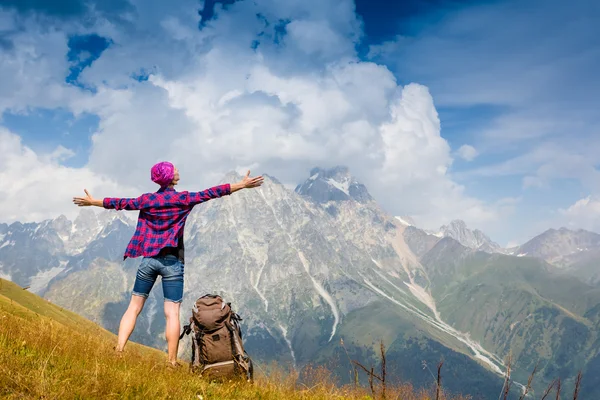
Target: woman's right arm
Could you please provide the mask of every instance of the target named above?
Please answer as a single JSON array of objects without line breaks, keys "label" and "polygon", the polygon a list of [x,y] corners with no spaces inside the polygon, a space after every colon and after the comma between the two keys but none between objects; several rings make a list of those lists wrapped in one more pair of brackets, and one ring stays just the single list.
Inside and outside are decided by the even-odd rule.
[{"label": "woman's right arm", "polygon": [[81,207],[84,206],[93,206],[102,207],[107,209],[126,210],[139,210],[142,208],[143,196],[136,198],[114,198],[94,199],[85,188],[84,191],[87,197],[73,197],[73,203]]},{"label": "woman's right arm", "polygon": [[242,189],[247,189],[261,186],[264,181],[262,176],[251,178],[249,176],[251,171],[248,171],[244,178],[239,182],[231,184],[227,184],[216,186],[206,190],[198,192],[194,192],[187,194],[182,194],[187,202],[186,204],[193,206],[206,201],[231,194]]},{"label": "woman's right arm", "polygon": [[242,180],[236,183],[231,184],[231,194],[239,190],[253,188],[261,186],[265,179],[261,176],[250,178],[250,171],[248,170],[246,175],[244,176]]}]

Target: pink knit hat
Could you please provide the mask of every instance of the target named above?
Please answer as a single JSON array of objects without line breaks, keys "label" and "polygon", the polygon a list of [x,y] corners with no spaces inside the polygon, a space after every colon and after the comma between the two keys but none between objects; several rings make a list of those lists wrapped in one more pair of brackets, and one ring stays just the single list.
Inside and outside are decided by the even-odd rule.
[{"label": "pink knit hat", "polygon": [[174,167],[172,163],[164,161],[156,164],[151,168],[151,180],[161,186],[161,188],[169,186],[172,182],[174,178]]}]

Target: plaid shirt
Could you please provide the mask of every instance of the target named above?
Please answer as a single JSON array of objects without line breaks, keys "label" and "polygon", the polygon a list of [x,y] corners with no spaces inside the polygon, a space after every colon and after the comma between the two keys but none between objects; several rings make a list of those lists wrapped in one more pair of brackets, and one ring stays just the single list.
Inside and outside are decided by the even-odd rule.
[{"label": "plaid shirt", "polygon": [[178,192],[171,188],[161,189],[157,192],[144,194],[137,198],[103,198],[103,205],[105,209],[128,210],[140,210],[136,230],[125,251],[124,258],[141,256],[148,257],[155,256],[165,247],[177,247],[179,239],[183,234],[186,220],[193,207],[198,204],[209,200],[231,194],[231,188],[229,184],[224,184],[198,192]]}]

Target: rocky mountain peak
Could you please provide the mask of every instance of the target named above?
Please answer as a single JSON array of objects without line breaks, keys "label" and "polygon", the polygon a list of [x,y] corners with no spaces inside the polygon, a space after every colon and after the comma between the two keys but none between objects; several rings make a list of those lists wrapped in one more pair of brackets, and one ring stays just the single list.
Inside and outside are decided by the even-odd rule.
[{"label": "rocky mountain peak", "polygon": [[313,168],[310,172],[310,177],[303,183],[297,186],[295,191],[299,194],[310,198],[317,203],[326,203],[332,201],[342,201],[353,200],[362,203],[370,202],[372,198],[365,186],[354,178],[347,167],[343,166],[337,166],[330,169],[325,169],[318,167]]},{"label": "rocky mountain peak", "polygon": [[82,208],[77,216],[74,221],[74,225],[78,227],[83,227],[88,226],[91,224],[95,224],[98,222],[97,215],[92,209],[86,208]]},{"label": "rocky mountain peak", "polygon": [[351,179],[352,177],[350,173],[349,168],[345,166],[337,166],[330,169],[325,169],[318,167],[313,168],[310,173],[311,177],[312,176],[321,174],[323,178],[329,178],[334,179],[341,182],[346,179]]},{"label": "rocky mountain peak", "polygon": [[541,258],[551,262],[559,258],[582,252],[600,250],[600,235],[596,233],[591,232],[581,229],[575,231],[564,227],[557,229],[549,229],[527,242],[518,249],[518,254]]},{"label": "rocky mountain peak", "polygon": [[221,179],[218,184],[233,183],[238,181],[243,178],[242,175],[237,172],[232,170],[232,171],[227,172]]},{"label": "rocky mountain peak", "polygon": [[[235,171],[230,171],[223,176],[217,184],[224,184],[229,183],[231,184],[240,181],[245,176]],[[267,174],[262,174],[258,172],[251,172],[251,177],[256,177],[254,176],[262,175],[264,179],[265,183],[263,184],[272,184],[281,185],[281,182],[274,177]]]},{"label": "rocky mountain peak", "polygon": [[481,231],[476,229],[474,230],[469,229],[464,221],[460,220],[453,220],[447,225],[442,226],[440,229],[440,235],[444,237],[449,237],[454,239],[463,245],[470,248],[484,251],[493,252],[500,250],[500,246],[494,242],[486,235]]},{"label": "rocky mountain peak", "polygon": [[1,224],[0,225],[0,243],[2,242],[8,231],[8,225],[3,223]]},{"label": "rocky mountain peak", "polygon": [[448,226],[444,226],[443,228],[446,228],[450,230],[460,230],[464,231],[469,229],[467,229],[467,224],[462,220],[454,220],[450,222]]}]

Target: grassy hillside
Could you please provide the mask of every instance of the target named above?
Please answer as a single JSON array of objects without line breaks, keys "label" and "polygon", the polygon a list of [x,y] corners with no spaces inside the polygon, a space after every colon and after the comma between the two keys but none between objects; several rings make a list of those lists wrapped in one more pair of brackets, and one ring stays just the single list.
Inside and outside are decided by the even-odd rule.
[{"label": "grassy hillside", "polygon": [[[115,355],[112,349],[116,340],[114,335],[95,324],[73,313],[56,306],[8,281],[0,279],[0,398],[39,398],[52,399],[75,398],[141,398],[206,399],[369,399],[370,390],[358,387],[336,387],[335,382],[327,372],[321,369],[311,370],[302,380],[303,384],[298,383],[297,376],[272,373],[267,377],[258,370],[255,384],[240,382],[217,383],[210,382],[191,374],[186,367],[175,370],[166,367],[165,354],[157,350],[133,343],[128,345],[124,357],[120,358]],[[387,389],[387,398],[416,399],[431,399],[435,391],[415,393],[409,384]]]}]

